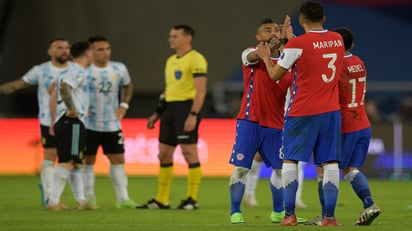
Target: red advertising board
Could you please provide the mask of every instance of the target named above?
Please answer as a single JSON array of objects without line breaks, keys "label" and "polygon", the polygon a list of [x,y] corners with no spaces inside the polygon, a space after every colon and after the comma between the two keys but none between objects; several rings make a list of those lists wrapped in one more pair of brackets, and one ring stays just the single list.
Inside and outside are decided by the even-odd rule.
[{"label": "red advertising board", "polygon": [[[43,157],[43,151],[40,138],[40,127],[37,119],[0,119],[0,148],[1,152],[0,157],[0,174],[38,174]],[[202,167],[203,176],[229,176],[232,170],[232,166],[228,162],[232,148],[235,132],[235,125],[236,121],[233,119],[203,119],[199,129],[199,139],[198,146],[199,156]],[[159,123],[154,130],[146,129],[146,119],[123,119],[122,124],[125,140],[125,156],[126,162],[125,166],[126,170],[129,175],[157,175],[159,168],[159,162],[157,158],[158,150],[158,131]],[[188,168],[181,153],[179,146],[175,151],[174,159],[175,175],[187,175]],[[97,174],[108,174],[109,170],[109,162],[99,149],[95,170]]]}]

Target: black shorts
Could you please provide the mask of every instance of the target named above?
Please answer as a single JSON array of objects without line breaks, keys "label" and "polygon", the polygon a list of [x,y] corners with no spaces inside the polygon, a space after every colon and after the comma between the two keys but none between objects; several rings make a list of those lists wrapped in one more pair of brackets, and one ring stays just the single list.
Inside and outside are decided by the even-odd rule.
[{"label": "black shorts", "polygon": [[41,133],[41,141],[44,149],[45,148],[56,148],[56,144],[55,137],[50,135],[49,132],[49,128],[48,126],[40,125]]},{"label": "black shorts", "polygon": [[184,124],[190,112],[193,102],[194,101],[189,101],[175,102],[168,102],[166,111],[162,115],[160,125],[159,142],[170,145],[175,146],[178,144],[192,144],[197,143],[198,139],[198,127],[200,122],[200,118],[201,117],[197,116],[197,122],[196,126],[194,130],[190,132],[184,132]]},{"label": "black shorts", "polygon": [[97,153],[98,147],[101,145],[103,149],[104,154],[123,154],[124,152],[124,137],[122,131],[110,132],[101,132],[97,131],[87,130],[87,139],[86,146],[84,150],[84,154],[87,155],[96,155]]},{"label": "black shorts", "polygon": [[86,142],[86,130],[84,125],[79,119],[75,119],[64,116],[58,120],[54,127],[55,131],[55,135],[57,147],[58,159],[58,163],[64,163],[68,162],[72,160],[76,163],[82,163],[83,155],[83,149]]}]

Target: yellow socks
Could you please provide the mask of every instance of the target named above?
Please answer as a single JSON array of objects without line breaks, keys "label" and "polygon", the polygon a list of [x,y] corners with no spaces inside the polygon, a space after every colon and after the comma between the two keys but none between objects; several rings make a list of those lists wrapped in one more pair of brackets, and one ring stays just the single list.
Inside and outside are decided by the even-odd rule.
[{"label": "yellow socks", "polygon": [[161,165],[158,178],[158,191],[156,199],[159,202],[166,205],[169,204],[169,199],[171,184],[174,176],[174,172],[173,163],[162,165]]},{"label": "yellow socks", "polygon": [[198,163],[190,164],[189,167],[188,183],[188,187],[187,198],[190,197],[194,200],[197,200],[197,197],[198,191],[202,176],[201,169],[199,161]]}]

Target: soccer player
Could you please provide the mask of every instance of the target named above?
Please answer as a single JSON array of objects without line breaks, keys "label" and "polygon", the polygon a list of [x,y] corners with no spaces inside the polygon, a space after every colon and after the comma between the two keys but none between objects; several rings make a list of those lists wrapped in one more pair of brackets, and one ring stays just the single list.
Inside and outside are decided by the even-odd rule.
[{"label": "soccer player", "polygon": [[116,208],[135,208],[136,203],[128,197],[128,179],[124,167],[124,139],[121,127],[120,121],[126,113],[133,94],[133,87],[127,67],[123,63],[110,61],[111,55],[111,49],[110,42],[103,36],[96,35],[89,38],[88,41],[91,47],[92,63],[88,68],[89,81],[89,92],[90,100],[89,115],[86,119],[87,137],[86,147],[84,153],[84,159],[83,178],[86,197],[90,203],[96,204],[96,198],[94,190],[95,180],[94,166],[98,147],[102,146],[104,153],[110,161],[110,175],[116,194],[117,199]]},{"label": "soccer player", "polygon": [[341,78],[339,82],[339,97],[341,109],[342,121],[341,131],[342,135],[342,159],[339,165],[341,171],[345,177],[351,184],[353,189],[362,202],[364,210],[360,216],[353,225],[370,225],[373,221],[380,213],[380,208],[375,204],[370,192],[367,177],[358,169],[364,165],[371,137],[371,126],[364,105],[366,89],[366,80],[367,72],[363,61],[357,56],[351,53],[354,43],[353,35],[352,31],[346,28],[338,28],[334,30],[339,33],[344,40],[345,52],[343,68]]},{"label": "soccer player", "polygon": [[[270,180],[270,186],[272,194],[272,211],[270,216],[271,222],[280,223],[285,214],[283,199],[283,187],[281,177],[281,172],[282,162],[280,149],[281,149],[284,108],[287,90],[291,82],[291,75],[276,82],[269,77],[264,62],[261,61],[256,53],[256,47],[250,47],[242,52],[243,74],[244,91],[240,111],[237,117],[236,136],[230,160],[230,163],[234,166],[229,185],[231,204],[230,220],[232,224],[244,223],[240,206],[245,189],[245,185],[246,177],[251,167],[255,155],[257,150],[265,164],[272,167],[272,172]],[[280,27],[269,18],[264,20],[259,26],[256,33],[256,39],[260,42],[264,42],[268,44],[270,48],[270,54],[269,61],[275,64],[280,56]],[[303,219],[302,222],[307,221]]]},{"label": "soccer player", "polygon": [[[246,177],[245,191],[243,199],[244,203],[249,207],[257,207],[258,205],[255,195],[256,190],[261,169],[263,160],[258,152],[255,156],[250,169]],[[296,195],[296,207],[301,208],[305,208],[307,207],[302,200],[302,196],[304,177],[304,170],[303,168],[304,162],[298,162],[298,187]],[[288,99],[290,99],[290,87],[287,92],[285,104],[285,112],[289,103]]]},{"label": "soccer player", "polygon": [[[338,33],[324,29],[323,25],[325,18],[322,6],[316,2],[305,2],[300,9],[299,22],[306,34],[291,39],[287,42],[280,59],[276,65],[270,60],[270,47],[264,41],[258,45],[257,53],[264,62],[271,78],[279,81],[292,66],[296,67],[290,103],[286,112],[283,136],[283,144],[284,162],[282,168],[282,179],[285,190],[285,206],[286,214],[281,223],[282,226],[294,226],[298,224],[295,213],[295,200],[298,183],[297,162],[302,161],[308,162],[313,151],[314,163],[322,165],[324,172],[323,190],[325,201],[325,215],[322,226],[339,226],[334,215],[337,200],[339,184],[339,164],[341,152],[341,141],[340,132],[341,120],[338,89],[338,84],[342,68],[344,53],[344,44],[342,38]],[[287,15],[284,23],[284,27],[290,26],[290,19]]]},{"label": "soccer player", "polygon": [[[97,210],[99,207],[88,202],[85,197],[82,178],[80,171],[83,155],[82,150],[84,146],[86,135],[85,124],[89,105],[88,84],[86,68],[90,62],[90,53],[88,41],[81,41],[73,44],[71,48],[71,53],[74,64],[55,79],[55,91],[51,93],[52,97],[56,97],[57,111],[51,110],[52,117],[57,116],[54,120],[54,132],[57,145],[58,163],[53,179],[51,192],[49,198],[46,208],[54,211],[68,209],[59,202],[67,180],[70,178],[73,194],[77,203],[76,208],[80,210],[87,209]],[[50,108],[56,109],[56,105],[52,105],[53,99],[51,102]]]},{"label": "soccer player", "polygon": [[57,157],[56,143],[54,137],[49,134],[49,130],[51,123],[49,104],[50,96],[48,92],[48,88],[58,75],[67,69],[72,64],[69,60],[70,56],[70,46],[68,40],[63,37],[55,37],[50,40],[47,53],[50,57],[50,61],[42,63],[33,67],[20,79],[0,85],[0,95],[9,94],[21,89],[34,85],[38,85],[37,92],[39,111],[38,116],[40,124],[41,138],[44,155],[40,171],[41,182],[39,185],[42,197],[41,201],[43,206],[46,206],[47,200],[49,196],[51,188],[51,184],[55,169],[55,164]]},{"label": "soccer player", "polygon": [[[355,221],[354,225],[370,225],[373,221],[380,213],[380,209],[374,202],[372,198],[366,177],[359,169],[364,163],[366,158],[371,136],[371,127],[364,105],[366,89],[366,78],[367,74],[365,66],[363,62],[359,57],[352,54],[351,50],[354,46],[354,37],[352,31],[347,28],[338,28],[334,30],[339,33],[343,38],[345,49],[345,53],[343,67],[341,77],[339,83],[339,98],[341,107],[342,123],[341,129],[342,137],[342,159],[339,165],[342,173],[351,184],[353,189],[362,202],[364,209],[359,218]],[[311,221],[307,225],[321,225],[321,220],[324,215],[324,199],[322,191],[322,184],[318,184],[319,197],[322,208],[322,215],[316,217]],[[323,173],[322,168],[317,167],[318,178],[318,182],[323,182]]]},{"label": "soccer player", "polygon": [[166,104],[166,110],[162,107],[157,107],[156,111],[147,119],[147,126],[149,129],[153,128],[156,121],[161,117],[159,140],[159,151],[160,169],[158,177],[158,190],[156,198],[149,200],[148,203],[137,207],[144,209],[170,209],[169,195],[174,173],[173,166],[173,155],[177,145],[181,147],[182,153],[189,167],[187,196],[177,208],[188,210],[198,209],[197,195],[202,176],[201,171],[197,148],[198,134],[198,128],[200,121],[200,116],[199,114],[205,100],[207,83],[207,62],[203,55],[192,48],[192,41],[195,35],[193,28],[187,25],[176,25],[170,30],[169,39],[170,48],[177,52],[167,59],[165,70],[165,86],[164,97],[161,101],[161,105]]}]

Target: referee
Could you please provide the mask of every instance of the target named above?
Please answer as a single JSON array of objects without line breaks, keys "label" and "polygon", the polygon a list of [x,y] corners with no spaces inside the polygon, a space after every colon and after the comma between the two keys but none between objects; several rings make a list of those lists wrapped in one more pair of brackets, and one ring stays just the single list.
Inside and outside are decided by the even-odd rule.
[{"label": "referee", "polygon": [[200,119],[199,115],[205,99],[207,84],[207,62],[203,55],[192,48],[192,41],[195,34],[193,28],[187,25],[176,25],[171,30],[169,36],[169,42],[170,46],[176,53],[167,59],[165,70],[165,89],[159,100],[158,104],[155,111],[147,120],[147,127],[151,129],[156,121],[160,118],[159,151],[160,169],[158,177],[158,190],[156,198],[151,199],[148,203],[137,207],[144,209],[170,209],[169,197],[172,180],[174,175],[173,160],[173,155],[177,145],[180,145],[183,154],[189,168],[187,196],[177,208],[189,210],[198,209],[197,196],[202,174],[197,150],[198,130]]}]

